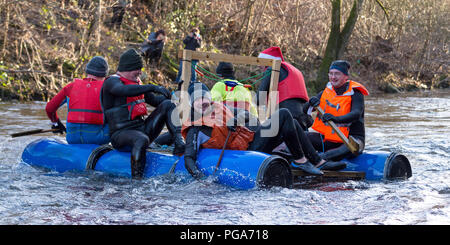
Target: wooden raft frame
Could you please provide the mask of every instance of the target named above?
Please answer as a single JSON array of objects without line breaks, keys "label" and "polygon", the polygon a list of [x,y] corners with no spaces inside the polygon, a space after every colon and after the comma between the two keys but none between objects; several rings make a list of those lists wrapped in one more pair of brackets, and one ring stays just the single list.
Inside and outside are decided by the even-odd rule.
[{"label": "wooden raft frame", "polygon": [[279,74],[281,65],[281,60],[261,58],[246,56],[205,52],[187,50],[185,49],[179,52],[179,57],[182,58],[182,70],[181,79],[184,81],[189,81],[189,83],[183,82],[181,89],[180,101],[181,107],[180,111],[182,120],[184,121],[186,112],[189,112],[188,94],[187,90],[191,77],[191,60],[206,60],[218,62],[227,62],[241,64],[245,64],[263,66],[271,66],[272,68],[267,105],[268,105],[266,113],[262,119],[259,111],[257,112],[262,122],[266,119],[275,111],[278,104],[278,93],[273,93],[274,91],[278,91]]},{"label": "wooden raft frame", "polygon": [[[328,178],[347,179],[365,179],[365,172],[357,171],[332,171],[324,170],[321,172],[325,173],[321,176],[315,176],[318,177]],[[311,176],[313,176],[301,170],[292,170],[292,174],[294,177]]]}]

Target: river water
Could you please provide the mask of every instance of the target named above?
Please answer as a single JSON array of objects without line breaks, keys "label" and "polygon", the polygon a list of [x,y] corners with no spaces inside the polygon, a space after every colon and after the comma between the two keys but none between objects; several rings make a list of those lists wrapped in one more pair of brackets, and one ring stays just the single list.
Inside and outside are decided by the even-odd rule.
[{"label": "river water", "polygon": [[180,179],[174,181],[166,177],[158,177],[141,181],[132,181],[127,178],[106,176],[98,172],[82,173],[56,173],[33,168],[21,162],[22,151],[28,143],[41,137],[65,138],[48,134],[11,138],[8,134],[39,128],[49,128],[49,122],[44,111],[45,102],[22,103],[0,102],[0,225],[19,224],[213,224],[265,225],[278,224],[294,225],[303,224],[450,224],[450,106],[450,90],[443,91],[387,95],[381,97],[371,96],[366,99],[366,150],[399,151],[411,161],[413,176],[405,181],[385,181],[379,182],[353,181],[324,183],[313,188],[299,189],[274,188],[266,190],[239,191],[215,184],[206,186],[198,182]]}]

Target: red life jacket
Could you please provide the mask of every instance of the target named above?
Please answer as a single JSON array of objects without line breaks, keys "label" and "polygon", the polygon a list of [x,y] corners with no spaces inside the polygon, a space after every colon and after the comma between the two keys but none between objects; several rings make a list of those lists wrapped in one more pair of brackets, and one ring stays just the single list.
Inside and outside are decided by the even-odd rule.
[{"label": "red life jacket", "polygon": [[[143,116],[148,114],[147,108],[145,103],[144,94],[140,95],[131,97],[127,97],[127,104],[123,105],[124,106],[128,106],[129,116],[129,120],[133,120],[134,119],[138,116]],[[127,78],[120,77],[120,81],[125,85],[141,85],[140,81],[134,81],[126,79]]]},{"label": "red life jacket", "polygon": [[99,81],[87,78],[83,79],[75,79],[71,90],[69,96],[68,94],[69,100],[67,122],[74,123],[95,124],[102,125],[104,121],[103,120],[103,113],[100,101],[100,94],[103,83],[103,81]]},{"label": "red life jacket", "polygon": [[306,88],[304,78],[302,72],[292,65],[282,60],[281,64],[288,72],[288,76],[283,80],[278,82],[278,86],[279,96],[278,103],[279,103],[285,100],[295,98],[299,98],[309,102],[309,99]]}]

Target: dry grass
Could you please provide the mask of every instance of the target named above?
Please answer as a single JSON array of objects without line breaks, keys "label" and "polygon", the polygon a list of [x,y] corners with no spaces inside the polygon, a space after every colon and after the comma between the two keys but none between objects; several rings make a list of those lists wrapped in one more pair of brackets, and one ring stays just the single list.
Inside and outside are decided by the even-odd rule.
[{"label": "dry grass", "polygon": [[[126,48],[136,47],[151,30],[163,28],[169,33],[162,63],[158,68],[147,67],[148,81],[172,87],[178,66],[176,55],[188,30],[199,25],[204,41],[202,50],[255,56],[264,49],[271,46],[280,46],[287,60],[302,70],[308,83],[314,80],[324,51],[329,30],[331,4],[329,0],[243,0],[179,1],[175,0],[135,1],[124,17],[122,29],[113,31],[106,25],[111,17],[112,0],[102,0],[103,5],[100,29],[100,46],[97,45],[98,36],[94,27],[97,1],[92,1],[90,8],[80,8],[78,0],[56,1],[36,0],[24,1],[0,0],[0,22],[5,28],[0,29],[0,72],[2,97],[18,98],[23,100],[38,99],[46,100],[75,77],[82,76],[84,66],[92,56],[101,55],[107,58],[113,72],[117,66],[118,57]],[[413,84],[431,89],[449,74],[449,2],[445,0],[428,0],[424,1],[410,0],[382,0],[389,11],[389,22],[375,1],[366,0],[344,57],[352,62],[352,76],[375,90],[383,87],[387,81],[405,90]],[[258,73],[258,68],[249,66],[237,66],[239,79]],[[352,1],[344,0],[344,18]],[[216,63],[205,63],[201,65],[214,71]]]}]

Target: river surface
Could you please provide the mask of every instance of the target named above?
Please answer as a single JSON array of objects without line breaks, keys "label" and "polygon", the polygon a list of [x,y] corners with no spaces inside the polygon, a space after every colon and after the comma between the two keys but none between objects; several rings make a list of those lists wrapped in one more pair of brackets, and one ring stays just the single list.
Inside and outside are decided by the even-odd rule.
[{"label": "river surface", "polygon": [[283,224],[289,225],[309,224],[450,224],[450,90],[443,91],[387,95],[380,97],[371,96],[366,99],[366,150],[398,151],[408,157],[412,166],[412,177],[404,181],[385,181],[379,182],[353,181],[324,183],[313,188],[299,189],[274,188],[261,190],[239,191],[215,184],[206,186],[195,181],[175,180],[165,177],[158,177],[141,181],[132,181],[127,178],[106,176],[98,172],[82,173],[58,173],[36,169],[21,162],[21,154],[27,144],[41,137],[54,137],[64,140],[63,137],[48,134],[11,138],[8,134],[39,128],[49,128],[49,122],[44,111],[45,103],[41,102],[22,103],[0,102],[0,225],[23,224],[210,224],[262,225]]}]

